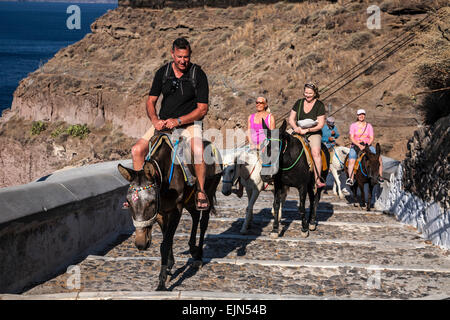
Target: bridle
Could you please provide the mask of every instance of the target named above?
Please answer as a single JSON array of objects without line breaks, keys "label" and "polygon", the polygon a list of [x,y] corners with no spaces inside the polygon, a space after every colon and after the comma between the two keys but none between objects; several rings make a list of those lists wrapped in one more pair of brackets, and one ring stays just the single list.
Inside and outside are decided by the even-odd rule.
[{"label": "bridle", "polygon": [[157,169],[157,173],[160,178],[160,182],[159,186],[155,183],[151,184],[141,187],[136,187],[130,184],[129,190],[133,191],[132,200],[136,202],[139,198],[139,192],[146,190],[154,189],[156,197],[156,208],[154,213],[152,217],[147,220],[142,221],[138,221],[132,218],[134,227],[137,228],[145,228],[153,225],[156,220],[158,214],[160,210],[160,187],[162,184],[162,177],[161,170],[158,163],[153,159],[150,160],[155,164]]},{"label": "bridle", "polygon": [[[260,152],[263,153],[266,148],[268,145],[270,141],[278,141],[279,143],[280,151],[281,153],[283,142],[281,139],[275,138],[266,138],[263,143],[263,147]],[[268,164],[262,163],[262,167],[271,167],[276,163],[272,163]],[[279,154],[277,158],[278,160],[279,158]],[[267,141],[268,143],[265,142]]]}]

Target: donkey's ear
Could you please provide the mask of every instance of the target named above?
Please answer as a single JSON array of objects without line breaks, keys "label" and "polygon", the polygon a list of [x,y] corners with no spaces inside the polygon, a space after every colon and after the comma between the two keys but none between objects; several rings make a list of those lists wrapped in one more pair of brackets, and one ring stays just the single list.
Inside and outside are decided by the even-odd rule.
[{"label": "donkey's ear", "polygon": [[262,126],[267,139],[270,139],[271,137],[271,131],[267,126],[263,118],[262,121]]},{"label": "donkey's ear", "polygon": [[147,178],[147,179],[152,180],[154,179],[152,178],[156,175],[156,171],[153,165],[149,162],[145,162],[144,166],[143,167],[144,173]]},{"label": "donkey's ear", "polygon": [[286,132],[287,124],[286,120],[284,120],[279,130],[280,134],[284,134],[282,133]]},{"label": "donkey's ear", "polygon": [[120,164],[118,164],[118,170],[120,173],[126,180],[130,182],[134,179],[136,175],[136,171],[133,170],[125,167]]},{"label": "donkey's ear", "polygon": [[381,152],[381,148],[379,143],[377,143],[376,146],[376,155],[379,156],[380,156]]}]

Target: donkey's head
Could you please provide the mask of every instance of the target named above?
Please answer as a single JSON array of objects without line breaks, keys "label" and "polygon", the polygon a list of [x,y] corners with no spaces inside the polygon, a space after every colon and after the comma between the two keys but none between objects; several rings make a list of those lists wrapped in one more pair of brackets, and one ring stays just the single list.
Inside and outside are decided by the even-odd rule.
[{"label": "donkey's head", "polygon": [[378,183],[379,173],[379,168],[380,164],[379,162],[381,152],[379,143],[377,143],[376,146],[376,152],[375,154],[370,151],[369,146],[365,146],[364,151],[366,156],[362,158],[363,166],[364,167],[365,167],[367,172],[365,173],[370,181],[371,184],[374,185]]},{"label": "donkey's head", "polygon": [[132,214],[133,223],[136,229],[135,245],[140,250],[145,250],[151,245],[151,230],[159,212],[160,204],[160,194],[161,176],[157,164],[153,162],[145,162],[142,170],[137,171],[118,165],[118,169],[121,174],[130,184],[127,194],[126,199]]},{"label": "donkey's head", "polygon": [[263,128],[266,134],[266,139],[262,143],[260,149],[260,156],[262,163],[261,177],[264,182],[269,182],[273,181],[275,175],[278,173],[279,169],[281,151],[283,146],[283,137],[286,133],[287,122],[284,119],[283,123],[279,129],[270,130],[266,125],[264,121],[262,121]]}]

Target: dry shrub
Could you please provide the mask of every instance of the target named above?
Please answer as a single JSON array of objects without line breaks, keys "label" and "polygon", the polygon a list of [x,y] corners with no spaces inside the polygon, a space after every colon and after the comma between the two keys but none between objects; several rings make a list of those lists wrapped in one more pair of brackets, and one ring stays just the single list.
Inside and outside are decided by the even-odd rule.
[{"label": "dry shrub", "polygon": [[371,40],[372,35],[370,32],[366,31],[362,31],[357,33],[352,34],[349,40],[345,46],[344,47],[345,50],[356,49],[360,49]]}]

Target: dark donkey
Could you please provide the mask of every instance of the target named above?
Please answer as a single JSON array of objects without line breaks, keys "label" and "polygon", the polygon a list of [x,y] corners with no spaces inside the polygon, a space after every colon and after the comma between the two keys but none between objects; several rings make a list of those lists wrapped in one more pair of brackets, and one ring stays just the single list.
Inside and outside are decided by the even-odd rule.
[{"label": "dark donkey", "polygon": [[[172,150],[168,143],[162,142],[147,162],[146,160],[141,171],[137,171],[118,165],[118,169],[124,178],[131,183],[126,197],[131,211],[134,225],[136,229],[135,245],[140,250],[145,250],[151,245],[152,227],[155,222],[159,223],[163,236],[163,240],[160,247],[161,257],[161,268],[159,276],[159,284],[156,290],[167,290],[165,285],[167,277],[175,262],[173,254],[173,240],[175,232],[179,223],[183,207],[192,215],[192,227],[189,242],[189,249],[194,261],[193,266],[197,268],[202,265],[203,247],[204,238],[208,224],[210,211],[214,209],[214,200],[215,192],[221,178],[221,172],[216,173],[215,164],[206,164],[205,192],[210,200],[210,209],[198,212],[195,207],[195,186],[189,186],[185,181],[181,167],[178,163],[173,166],[173,175],[169,184],[169,179],[172,163]],[[199,222],[200,220],[200,235],[198,246],[196,246],[196,235]],[[205,142],[205,150],[211,150],[209,142]],[[152,140],[152,145],[159,136],[155,135]],[[192,165],[188,165],[191,172],[195,172]]]},{"label": "dark donkey", "polygon": [[[273,205],[274,219],[272,235],[278,236],[279,232],[279,225],[281,214],[278,214],[280,207],[280,203],[285,196],[288,187],[294,187],[298,189],[299,197],[299,205],[298,209],[302,220],[302,237],[308,237],[309,230],[314,231],[316,228],[316,212],[320,197],[323,188],[318,189],[315,193],[315,180],[314,172],[310,170],[304,148],[300,141],[295,137],[286,132],[287,123],[284,121],[280,128],[272,131],[267,128],[263,121],[263,126],[267,133],[265,140],[261,149],[261,156],[263,164],[263,168],[261,174],[263,181],[268,182],[274,181],[274,200]],[[322,143],[322,149],[325,153],[327,164],[327,170],[321,172],[321,177],[325,180],[327,176],[328,172],[330,157],[327,149]],[[308,193],[310,204],[310,209],[308,213],[305,208],[305,202]],[[274,137],[275,130],[278,130],[279,137]]]},{"label": "dark donkey", "polygon": [[[379,175],[380,157],[381,152],[379,142],[376,145],[376,154],[372,153],[367,145],[365,147],[362,151],[364,155],[360,161],[359,164],[355,163],[355,167],[356,171],[354,175],[356,182],[351,188],[353,195],[353,200],[357,202],[357,191],[359,187],[361,193],[361,197],[360,206],[363,207],[365,206],[365,197],[364,186],[367,182],[369,187],[367,206],[367,211],[370,211],[371,207],[371,202],[373,190],[376,184],[378,184]],[[345,171],[348,177],[348,167],[347,163],[348,155],[345,162]],[[356,207],[356,202],[354,204]]]}]

